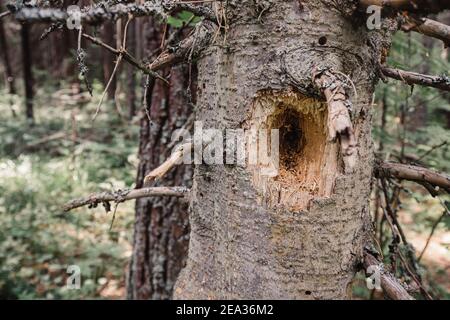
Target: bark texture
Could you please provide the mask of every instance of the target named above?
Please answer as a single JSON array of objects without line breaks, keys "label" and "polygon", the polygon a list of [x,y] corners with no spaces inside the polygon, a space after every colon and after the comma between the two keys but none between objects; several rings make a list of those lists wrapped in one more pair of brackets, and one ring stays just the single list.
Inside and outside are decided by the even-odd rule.
[{"label": "bark texture", "polygon": [[[218,12],[226,12],[228,23],[214,45],[199,59],[198,94],[196,120],[203,121],[203,128],[225,129],[280,128],[280,174],[275,177],[262,177],[255,168],[232,165],[199,165],[195,167],[190,208],[191,231],[187,266],[180,274],[175,291],[175,298],[237,299],[340,299],[348,297],[347,288],[363,255],[363,249],[370,231],[368,203],[372,170],[371,103],[381,52],[389,45],[383,31],[367,32],[365,28],[352,25],[344,16],[353,10],[352,1],[327,1],[229,0],[227,8],[219,8]],[[356,142],[357,157],[352,170],[346,171],[338,140],[331,141],[326,124],[327,104],[312,80],[314,71],[326,69],[352,81],[357,92],[357,97],[349,81],[347,91],[353,104],[350,110]]]},{"label": "bark texture", "polygon": [[[174,197],[162,197],[157,199],[139,199],[136,203],[136,210],[135,229],[132,260],[130,266],[128,281],[128,299],[171,299],[174,284],[178,275],[186,260],[189,237],[189,226],[187,212],[188,204]],[[157,80],[155,85],[150,84],[147,97],[151,102],[151,106],[146,112],[142,111],[139,155],[140,159],[137,180],[137,188],[142,188],[145,175],[165,161],[170,155],[169,145],[173,131],[184,126],[192,111],[186,96],[186,90],[189,84],[186,67],[178,67],[171,70],[170,81],[170,87]],[[190,166],[182,165],[175,168],[160,180],[160,184],[166,186],[191,186],[192,170]],[[151,23],[146,32],[147,46],[149,53],[160,47],[162,27]]]}]

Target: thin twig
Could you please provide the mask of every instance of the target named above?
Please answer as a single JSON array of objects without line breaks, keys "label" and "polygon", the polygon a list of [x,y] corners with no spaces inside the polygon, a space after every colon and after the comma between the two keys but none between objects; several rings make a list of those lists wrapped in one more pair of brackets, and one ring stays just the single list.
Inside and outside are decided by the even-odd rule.
[{"label": "thin twig", "polygon": [[409,85],[415,84],[419,85],[432,87],[446,91],[450,91],[450,79],[447,75],[440,76],[436,76],[421,74],[413,72],[381,66],[381,71],[384,76],[392,78],[398,80],[400,80]]},{"label": "thin twig", "polygon": [[118,206],[120,202],[118,200],[115,204],[115,205],[112,218],[109,230],[111,231],[114,223],[117,210]]},{"label": "thin twig", "polygon": [[434,146],[429,150],[421,156],[419,158],[417,161],[420,162],[422,160],[434,151],[444,146],[449,142],[447,141],[445,141],[439,144]]},{"label": "thin twig", "polygon": [[100,40],[90,35],[83,33],[83,37],[89,40],[93,43],[102,47],[116,55],[124,54],[123,55],[123,59],[132,65],[136,67],[142,71],[146,74],[159,79],[163,81],[164,83],[169,84],[169,82],[163,77],[157,73],[146,67],[135,58],[129,54],[126,50],[121,51],[111,47]]},{"label": "thin twig", "polygon": [[121,61],[123,57],[123,51],[125,51],[126,45],[127,32],[128,26],[130,22],[133,18],[134,17],[130,14],[124,28],[124,34],[121,48],[119,50],[120,53],[117,59],[115,66],[108,82],[104,90],[99,103],[97,106],[96,111],[94,115],[92,120],[94,121],[99,113],[100,111],[101,106],[106,95],[110,85],[116,73]]},{"label": "thin twig", "polygon": [[418,258],[419,263],[420,262],[429,245],[430,241],[434,234],[436,229],[439,224],[447,214],[447,213],[445,210],[443,213],[437,221],[433,224],[430,234],[427,239],[426,243]]},{"label": "thin twig", "polygon": [[91,194],[88,197],[76,199],[69,202],[63,206],[64,213],[77,208],[87,206],[94,207],[101,203],[110,201],[119,202],[135,199],[159,196],[163,196],[184,197],[189,191],[189,189],[185,187],[153,187],[149,188],[132,189],[112,191],[112,192],[105,191],[105,192]]}]

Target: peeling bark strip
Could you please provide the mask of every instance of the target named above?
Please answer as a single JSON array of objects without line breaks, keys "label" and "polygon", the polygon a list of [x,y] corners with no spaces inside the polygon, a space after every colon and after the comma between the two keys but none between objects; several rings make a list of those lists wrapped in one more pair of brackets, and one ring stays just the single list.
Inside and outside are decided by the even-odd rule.
[{"label": "peeling bark strip", "polygon": [[313,80],[316,85],[323,93],[327,99],[328,109],[328,127],[329,137],[333,142],[338,136],[340,140],[342,154],[344,161],[346,170],[352,170],[354,167],[357,160],[357,144],[350,115],[351,103],[348,94],[346,93],[347,81],[341,79],[338,75],[327,69],[322,70],[315,70],[313,74]]},{"label": "peeling bark strip", "polygon": [[365,271],[372,267],[378,268],[380,272],[381,282],[381,286],[384,291],[388,297],[394,300],[415,300],[407,291],[397,279],[390,272],[386,271],[382,263],[375,258],[371,253],[365,252],[364,259],[364,265]]},{"label": "peeling bark strip", "polygon": [[[257,165],[249,167],[252,172],[252,181],[255,187],[260,191],[262,200],[268,206],[274,208],[283,206],[293,211],[307,209],[309,202],[317,197],[330,197],[336,177],[341,172],[338,162],[339,147],[327,138],[327,105],[323,102],[303,95],[293,90],[264,90],[257,95],[253,102],[253,110],[251,116],[245,127],[247,135],[246,140],[250,149],[252,145],[252,132],[258,132],[262,130],[278,130],[278,166],[271,162],[274,160],[262,161]],[[278,175],[267,175],[262,169],[268,169],[278,167]],[[255,146],[261,151],[260,140]],[[270,150],[271,157],[274,150]]]},{"label": "peeling bark strip", "polygon": [[381,162],[375,167],[377,177],[391,177],[413,181],[420,183],[423,182],[427,183],[434,187],[439,187],[445,190],[450,194],[450,176],[446,174],[436,172],[426,168],[416,166],[397,163],[387,162]]},{"label": "peeling bark strip", "polygon": [[432,87],[447,91],[450,91],[450,77],[445,75],[441,76],[435,76],[427,75],[396,69],[391,68],[382,66],[381,70],[384,75],[391,78],[402,81],[409,85],[417,84],[420,85]]},{"label": "peeling bark strip", "polygon": [[189,191],[189,189],[185,187],[153,187],[151,188],[147,188],[127,190],[119,190],[110,192],[106,191],[105,192],[97,193],[92,194],[85,198],[81,198],[73,200],[64,205],[63,210],[67,212],[76,208],[88,205],[89,206],[95,206],[101,203],[106,202],[113,201],[117,203],[125,201],[134,199],[150,197],[163,196],[184,197]]}]

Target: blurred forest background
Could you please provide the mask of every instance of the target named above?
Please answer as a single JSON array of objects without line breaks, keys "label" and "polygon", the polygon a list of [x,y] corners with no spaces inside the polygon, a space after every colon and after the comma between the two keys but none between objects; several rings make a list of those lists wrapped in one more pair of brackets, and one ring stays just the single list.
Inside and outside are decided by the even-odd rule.
[{"label": "blurred forest background", "polygon": [[[143,97],[146,77],[137,69],[125,63],[119,65],[97,119],[91,121],[114,67],[116,56],[83,39],[82,44],[86,53],[87,76],[92,87],[92,97],[86,89],[85,82],[80,78],[77,60],[77,32],[63,27],[40,39],[47,26],[20,24],[6,17],[0,20],[0,212],[0,299],[23,299],[32,298],[61,299],[96,298],[121,299],[126,296],[126,271],[132,251],[135,206],[133,200],[118,205],[114,223],[110,231],[112,213],[106,214],[103,208],[83,208],[64,214],[61,208],[66,201],[97,191],[134,187],[139,164],[139,134],[142,117],[147,117]],[[408,86],[396,80],[378,85],[374,102],[373,133],[376,140],[376,154],[381,159],[423,165],[444,172],[450,172],[450,94],[433,88]],[[413,183],[400,182],[386,191],[391,206],[397,213],[410,246],[395,244],[383,214],[383,189],[374,179],[372,206],[377,240],[386,256],[386,263],[395,267],[398,278],[406,278],[411,276],[390,253],[396,250],[406,256],[414,249],[417,271],[430,294],[439,299],[450,299],[450,218],[444,212],[449,210],[445,196],[432,197],[427,190]],[[439,41],[416,34],[397,33],[388,65],[427,74],[450,74],[450,52]],[[149,56],[149,45],[154,38],[148,17],[130,21],[127,50],[140,60]],[[88,27],[86,31],[113,47],[121,43],[124,20],[97,27]],[[183,12],[158,27],[161,35],[169,34],[196,22],[191,13]],[[79,265],[83,269],[81,290],[66,289],[67,265]],[[364,284],[364,275],[355,278],[354,295],[362,299],[377,298],[376,294],[367,290]],[[436,19],[450,24],[450,14],[440,14]],[[5,10],[3,3],[0,12]]]}]

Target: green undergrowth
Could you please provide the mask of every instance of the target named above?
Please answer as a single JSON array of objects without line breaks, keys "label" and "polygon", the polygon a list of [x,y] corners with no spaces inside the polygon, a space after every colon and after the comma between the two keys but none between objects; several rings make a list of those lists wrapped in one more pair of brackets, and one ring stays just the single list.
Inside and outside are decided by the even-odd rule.
[{"label": "green undergrowth", "polygon": [[[100,206],[95,209],[80,208],[69,213],[63,213],[60,207],[68,200],[94,192],[129,187],[134,183],[137,161],[138,127],[121,118],[111,102],[104,102],[97,120],[91,121],[101,94],[101,85],[94,83],[94,98],[90,99],[88,95],[73,94],[67,88],[71,85],[51,86],[37,89],[34,105],[36,123],[32,126],[24,119],[23,104],[17,96],[11,96],[2,91],[0,95],[0,298],[13,299],[49,298],[57,299],[94,298],[124,298],[125,269],[131,251],[130,242],[133,230],[134,202],[125,202],[118,207],[114,224],[110,231],[111,213],[107,214]],[[79,289],[69,289],[66,284],[71,273],[66,272],[69,265],[79,266],[81,273],[81,285]]]}]

